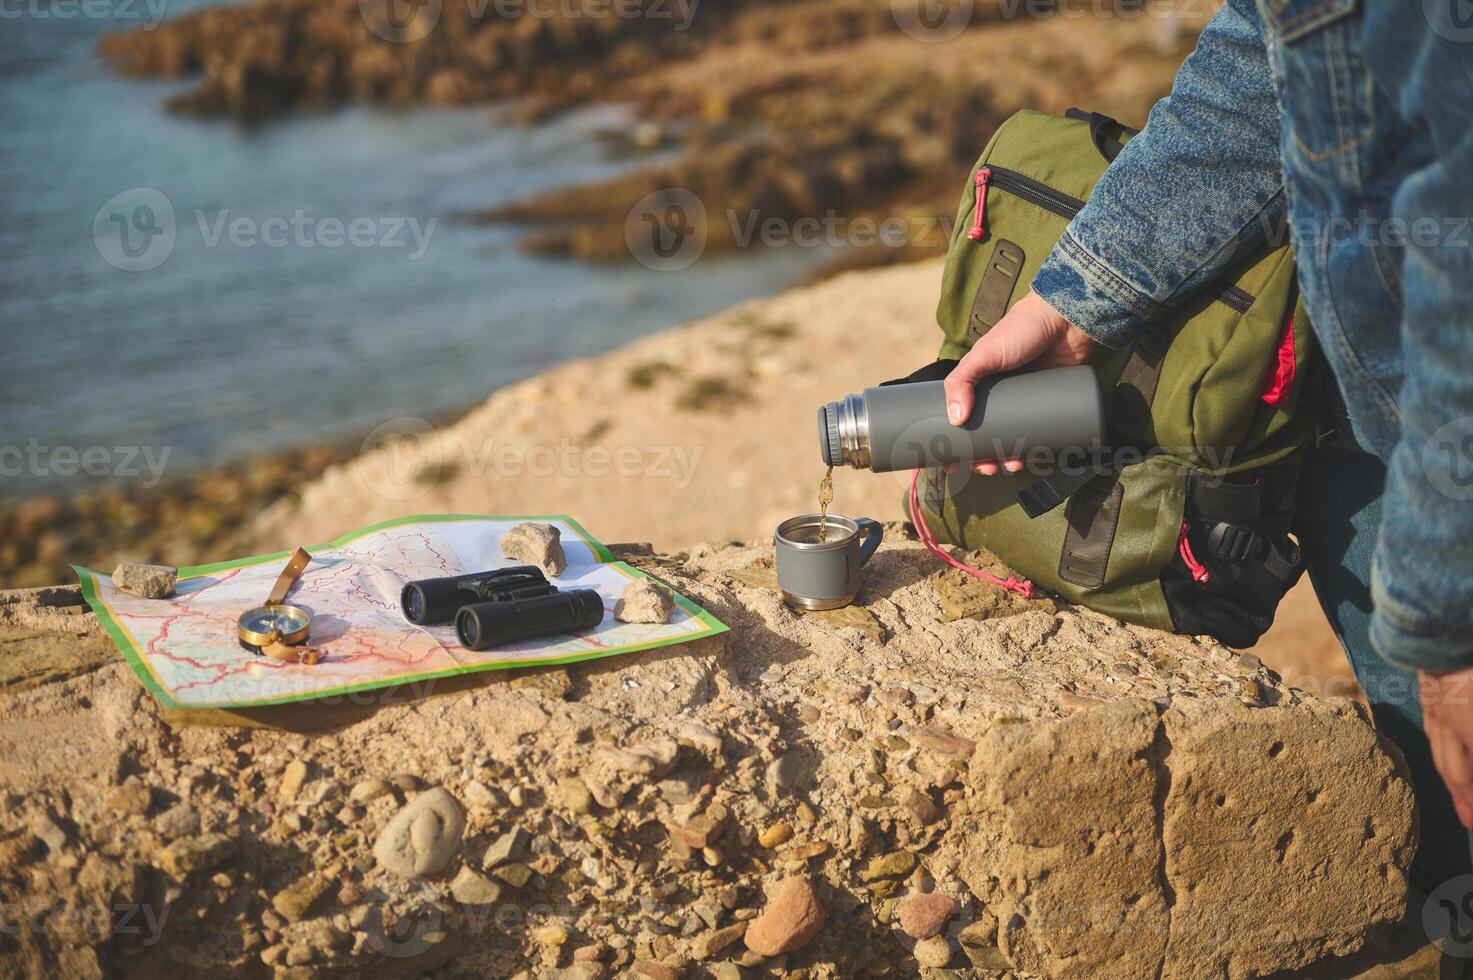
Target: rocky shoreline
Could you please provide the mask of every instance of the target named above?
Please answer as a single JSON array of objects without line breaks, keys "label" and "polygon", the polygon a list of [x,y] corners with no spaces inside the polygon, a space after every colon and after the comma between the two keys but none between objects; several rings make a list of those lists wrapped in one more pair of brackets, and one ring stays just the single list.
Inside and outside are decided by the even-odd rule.
[{"label": "rocky shoreline", "polygon": [[121,560],[160,562],[181,566],[252,553],[256,546],[249,533],[249,524],[262,510],[289,497],[337,463],[350,458],[355,447],[320,444],[211,468],[196,473],[167,479],[155,488],[126,483],[0,502],[0,583],[9,588],[28,588],[75,581],[70,565],[82,564],[110,571]]},{"label": "rocky shoreline", "polygon": [[[528,122],[588,102],[628,102],[661,135],[680,139],[680,160],[600,183],[554,192],[481,214],[478,218],[532,225],[525,242],[530,251],[596,260],[628,260],[624,222],[650,191],[679,186],[698,195],[705,209],[708,250],[745,247],[736,229],[767,220],[839,219],[847,267],[937,253],[947,242],[934,225],[953,216],[963,176],[993,126],[1022,107],[1058,112],[1077,104],[1139,122],[1168,85],[1208,11],[1154,4],[1149,15],[1098,5],[1044,4],[969,3],[970,28],[955,38],[901,22],[888,5],[852,0],[709,0],[691,4],[630,0],[615,17],[599,4],[527,5],[435,0],[436,20],[396,26],[383,21],[379,4],[354,0],[280,0],[209,8],[168,20],[154,29],[109,36],[100,49],[121,72],[144,77],[199,78],[196,87],[168,102],[174,111],[263,122],[293,111],[344,105],[463,105],[510,101]],[[887,219],[906,225],[901,241],[874,242],[852,231],[858,221]]]}]

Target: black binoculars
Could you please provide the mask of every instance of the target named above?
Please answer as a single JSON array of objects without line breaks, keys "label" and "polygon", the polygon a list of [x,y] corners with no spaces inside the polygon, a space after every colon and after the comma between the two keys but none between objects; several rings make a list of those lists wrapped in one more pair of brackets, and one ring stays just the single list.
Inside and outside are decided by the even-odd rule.
[{"label": "black binoculars", "polygon": [[435,579],[420,580],[406,584],[401,593],[401,608],[406,620],[417,625],[436,625],[454,621],[459,639],[467,649],[478,651],[524,639],[566,634],[594,628],[601,622],[605,611],[600,593],[589,589],[559,591],[536,566],[515,566],[504,569]]},{"label": "black binoculars", "polygon": [[417,625],[434,625],[452,622],[462,608],[473,603],[505,601],[532,598],[554,594],[557,590],[537,566],[523,565],[492,571],[416,581],[406,584],[401,593],[401,607],[406,620]]},{"label": "black binoculars", "polygon": [[456,616],[456,631],[462,645],[469,650],[479,651],[525,639],[574,633],[594,628],[602,621],[605,611],[601,595],[595,590],[579,589],[531,598],[477,603],[463,607]]}]

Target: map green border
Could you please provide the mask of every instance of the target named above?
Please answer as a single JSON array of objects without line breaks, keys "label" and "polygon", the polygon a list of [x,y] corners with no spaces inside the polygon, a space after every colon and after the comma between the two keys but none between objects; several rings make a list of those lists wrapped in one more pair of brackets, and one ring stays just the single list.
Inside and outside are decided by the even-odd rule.
[{"label": "map green border", "polygon": [[[201,704],[175,701],[158,680],[130,632],[118,621],[108,603],[99,596],[96,582],[104,574],[84,566],[71,565],[78,576],[84,598],[145,688],[167,709],[202,710],[229,710],[314,702],[359,693],[496,670],[563,665],[682,644],[728,632],[730,628],[679,592],[673,592],[676,603],[706,628],[678,637],[558,658],[478,664],[333,688],[302,695],[215,704]],[[495,515],[451,514],[447,515],[418,515],[390,520],[351,531],[328,542],[308,547],[309,551],[338,548],[370,533],[408,524],[472,521],[560,521],[572,528],[599,560],[631,578],[648,578],[644,572],[614,558],[613,554],[571,517],[562,515],[499,516]],[[286,550],[234,560],[179,568],[180,581],[284,559],[293,553]]]}]

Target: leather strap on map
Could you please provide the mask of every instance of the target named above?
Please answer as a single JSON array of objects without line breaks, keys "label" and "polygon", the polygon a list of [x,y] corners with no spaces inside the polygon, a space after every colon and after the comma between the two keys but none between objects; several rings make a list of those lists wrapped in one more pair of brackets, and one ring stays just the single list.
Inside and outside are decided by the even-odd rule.
[{"label": "leather strap on map", "polygon": [[998,239],[975,296],[970,315],[967,339],[972,344],[1005,315],[1010,300],[1022,271],[1025,258],[1022,248],[1010,240]]},{"label": "leather strap on map", "polygon": [[286,566],[278,578],[267,600],[267,605],[279,605],[284,601],[290,589],[308,566],[311,560],[310,554],[304,549],[298,548],[291,556]]},{"label": "leather strap on map", "polygon": [[1109,557],[1120,516],[1124,490],[1117,473],[1104,473],[1096,476],[1071,496],[1066,512],[1066,529],[1058,572],[1061,579],[1087,590],[1097,590],[1103,587]]}]

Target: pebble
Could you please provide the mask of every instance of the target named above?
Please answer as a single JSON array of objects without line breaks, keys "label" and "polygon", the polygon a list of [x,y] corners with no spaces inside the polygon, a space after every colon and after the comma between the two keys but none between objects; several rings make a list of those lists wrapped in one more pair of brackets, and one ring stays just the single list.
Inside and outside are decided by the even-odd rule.
[{"label": "pebble", "polygon": [[473,808],[486,809],[491,809],[497,805],[497,798],[493,791],[482,782],[472,780],[465,785],[463,795],[467,804]]},{"label": "pebble", "polygon": [[499,900],[502,889],[501,885],[474,871],[469,866],[463,866],[452,882],[450,888],[453,898],[462,905],[480,906],[493,904]]},{"label": "pebble", "polygon": [[380,866],[393,873],[404,876],[425,876],[435,874],[447,865],[459,846],[464,828],[464,815],[458,802],[444,788],[436,787],[417,796],[404,806],[386,825],[374,846],[374,856]]},{"label": "pebble", "polygon": [[[188,802],[182,802],[157,815],[153,824],[160,834],[171,838],[197,834],[200,829],[200,818],[193,808]],[[45,840],[44,835],[37,834]]]},{"label": "pebble", "polygon": [[634,623],[664,624],[676,608],[671,592],[650,579],[642,578],[629,583],[622,592],[614,607],[614,617],[621,622]]},{"label": "pebble", "polygon": [[637,960],[633,965],[634,974],[654,980],[678,980],[681,976],[681,969],[656,961],[648,960]]},{"label": "pebble", "polygon": [[901,928],[906,934],[918,939],[928,939],[941,933],[957,908],[956,900],[937,892],[925,893],[914,893],[899,901],[896,909]]},{"label": "pebble", "polygon": [[112,575],[112,582],[118,590],[144,599],[165,599],[174,594],[178,573],[177,568],[170,566],[123,562],[116,567]]},{"label": "pebble", "polygon": [[350,802],[360,805],[366,804],[389,793],[391,789],[390,785],[384,780],[375,778],[369,778],[360,781],[353,786],[349,794]]},{"label": "pebble", "polygon": [[796,786],[802,774],[802,766],[801,759],[797,752],[788,752],[779,756],[770,763],[766,771],[766,777],[769,787],[776,791],[786,790]]},{"label": "pebble", "polygon": [[789,841],[793,836],[794,830],[788,822],[779,822],[768,827],[759,834],[758,841],[762,847],[770,849],[781,845]]},{"label": "pebble", "polygon": [[618,772],[635,775],[661,777],[669,773],[674,766],[679,750],[678,742],[669,738],[656,738],[646,743],[626,749],[610,749],[601,754],[600,761]]},{"label": "pebble", "polygon": [[911,729],[911,739],[921,746],[939,755],[951,758],[965,759],[970,758],[975,751],[976,743],[972,740],[956,736],[945,729],[935,726],[926,726]]},{"label": "pebble", "polygon": [[735,924],[708,932],[695,941],[695,957],[703,961],[717,955],[743,937],[749,927],[748,922],[737,922]]},{"label": "pebble", "polygon": [[562,574],[567,568],[566,556],[560,541],[561,532],[559,528],[551,524],[536,522],[525,522],[515,526],[502,537],[500,544],[501,553],[507,559],[538,566],[548,578],[552,578]]},{"label": "pebble", "polygon": [[540,927],[533,930],[530,934],[533,941],[542,946],[560,947],[568,942],[570,935],[568,930],[562,926],[553,924]]},{"label": "pebble", "polygon": [[692,850],[700,850],[706,848],[714,838],[718,836],[723,828],[722,823],[714,819],[708,813],[694,817],[684,825],[666,824],[667,829],[672,838],[676,839]]},{"label": "pebble", "polygon": [[291,802],[297,798],[308,774],[308,767],[305,761],[299,759],[290,761],[283,771],[278,787],[277,798],[283,802]]},{"label": "pebble", "polygon": [[146,814],[152,803],[152,790],[136,777],[131,777],[111,792],[108,802],[109,808],[116,812],[141,816]]},{"label": "pebble", "polygon": [[515,888],[520,888],[526,885],[533,873],[532,869],[523,863],[512,863],[496,867],[491,874]]},{"label": "pebble", "polygon": [[575,815],[586,815],[591,811],[593,803],[591,794],[587,786],[581,778],[575,775],[561,776],[558,782],[559,793],[564,806]]},{"label": "pebble", "polygon": [[395,776],[392,781],[394,786],[403,792],[408,793],[418,792],[424,785],[423,781],[417,776],[411,773],[404,773]]},{"label": "pebble", "polygon": [[324,877],[309,872],[272,898],[272,908],[288,922],[300,922],[316,903],[330,888],[330,881]]},{"label": "pebble", "polygon": [[918,862],[916,855],[907,851],[897,851],[872,858],[861,871],[861,879],[866,882],[875,882],[880,880],[906,877],[914,871]]},{"label": "pebble", "polygon": [[333,779],[320,779],[310,784],[305,794],[307,799],[313,803],[319,805],[334,799],[341,795],[341,786]]},{"label": "pebble", "polygon": [[800,721],[804,723],[812,723],[818,721],[821,716],[821,712],[815,707],[811,705],[805,704],[798,708],[797,715]]},{"label": "pebble", "polygon": [[578,947],[572,951],[572,958],[574,962],[602,962],[608,954],[609,948],[604,942],[596,942]]},{"label": "pebble", "polygon": [[724,742],[719,734],[702,724],[692,719],[686,719],[680,726],[677,732],[677,740],[713,757],[720,757]]},{"label": "pebble", "polygon": [[762,956],[776,956],[801,948],[814,938],[822,929],[826,920],[826,913],[811,882],[802,876],[781,880],[773,889],[762,913],[748,924],[744,939],[749,950]]},{"label": "pebble", "polygon": [[487,849],[483,858],[482,866],[490,869],[520,857],[526,853],[529,837],[528,833],[521,827],[515,826],[498,837]]},{"label": "pebble", "polygon": [[952,950],[945,936],[935,936],[917,942],[913,950],[913,956],[920,965],[934,969],[945,967],[952,957]]},{"label": "pebble", "polygon": [[929,795],[919,790],[912,788],[906,792],[902,799],[904,805],[921,824],[928,825],[935,823],[943,818],[944,813]]},{"label": "pebble", "polygon": [[159,852],[158,867],[176,878],[215,867],[222,863],[234,853],[236,842],[231,838],[221,834],[209,834],[175,841]]}]

